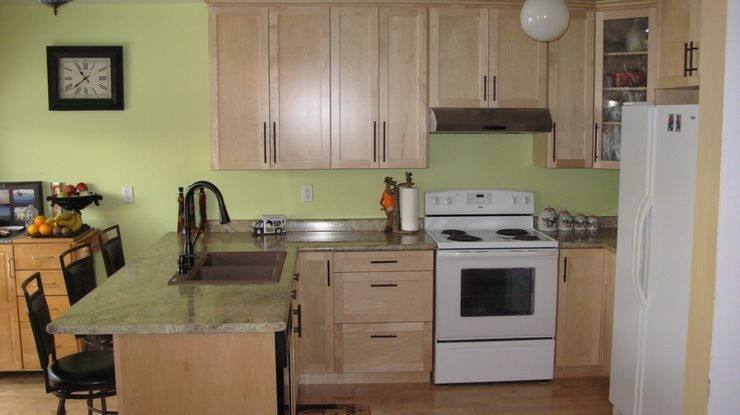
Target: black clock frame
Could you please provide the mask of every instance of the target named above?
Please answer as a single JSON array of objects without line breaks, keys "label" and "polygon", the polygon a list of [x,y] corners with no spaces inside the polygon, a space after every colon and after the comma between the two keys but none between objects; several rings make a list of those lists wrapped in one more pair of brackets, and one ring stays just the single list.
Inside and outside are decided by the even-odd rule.
[{"label": "black clock frame", "polygon": [[[56,111],[116,110],[124,110],[123,52],[122,46],[47,46],[47,65],[49,110]],[[60,94],[60,80],[59,63],[61,58],[109,58],[111,62],[111,99],[61,99]]]}]

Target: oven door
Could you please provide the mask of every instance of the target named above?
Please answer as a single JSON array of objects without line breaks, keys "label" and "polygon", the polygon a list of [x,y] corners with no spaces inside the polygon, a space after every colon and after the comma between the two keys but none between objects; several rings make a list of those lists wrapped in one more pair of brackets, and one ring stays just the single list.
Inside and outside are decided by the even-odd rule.
[{"label": "oven door", "polygon": [[555,335],[558,249],[506,249],[508,250],[438,251],[437,258],[435,319],[437,340],[529,338],[551,338]]}]

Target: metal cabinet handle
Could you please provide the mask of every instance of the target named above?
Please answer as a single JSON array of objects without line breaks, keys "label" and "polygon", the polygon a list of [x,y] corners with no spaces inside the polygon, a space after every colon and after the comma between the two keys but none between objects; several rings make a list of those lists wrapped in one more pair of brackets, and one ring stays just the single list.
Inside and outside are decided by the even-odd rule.
[{"label": "metal cabinet handle", "polygon": [[483,91],[483,100],[486,101],[487,101],[487,75],[484,75],[483,80],[484,80]]},{"label": "metal cabinet handle", "polygon": [[292,330],[297,333],[299,338],[302,337],[302,309],[300,304],[298,304],[296,309],[292,312],[297,316],[297,326]]},{"label": "metal cabinet handle", "polygon": [[391,283],[385,283],[383,284],[371,284],[370,287],[397,287],[398,285],[399,284]]},{"label": "metal cabinet handle", "polygon": [[263,121],[263,164],[267,164],[268,160],[267,159],[267,145],[268,147],[267,138],[267,123]]},{"label": "metal cabinet handle", "polygon": [[556,122],[553,122],[553,128],[552,126],[553,136],[553,144],[552,157],[552,161],[555,162],[556,161],[556,157],[557,129]]},{"label": "metal cabinet handle", "polygon": [[398,260],[371,260],[370,263],[373,264],[385,264],[398,263]]},{"label": "metal cabinet handle", "polygon": [[688,64],[688,59],[689,49],[688,42],[685,42],[684,45],[683,67],[683,77],[687,77],[689,73]]},{"label": "metal cabinet handle", "polygon": [[384,164],[386,161],[387,153],[387,149],[386,130],[386,123],[387,122],[383,121],[383,127],[382,125],[383,133],[383,160]]},{"label": "metal cabinet handle", "polygon": [[694,67],[694,52],[697,51],[698,53],[698,46],[694,46],[694,42],[690,40],[689,45],[689,56],[688,73],[689,77],[694,75],[693,71],[698,71],[698,67]]},{"label": "metal cabinet handle", "polygon": [[370,336],[370,337],[374,339],[381,338],[396,338],[399,336],[392,334],[383,334],[385,335],[378,334],[374,334]]},{"label": "metal cabinet handle", "polygon": [[497,101],[497,76],[493,76],[493,100],[494,102]]},{"label": "metal cabinet handle", "polygon": [[52,256],[31,256],[31,259],[36,260],[53,259],[56,257]]},{"label": "metal cabinet handle", "polygon": [[563,283],[567,283],[567,277],[568,263],[568,259],[566,256],[564,259],[564,264],[563,269],[564,267],[563,274]]},{"label": "metal cabinet handle", "polygon": [[295,281],[299,281],[300,279],[300,273],[296,272],[295,274],[294,272],[294,279]]},{"label": "metal cabinet handle", "polygon": [[292,299],[296,299],[297,297],[297,291],[298,290],[295,289],[291,290],[291,297]]},{"label": "metal cabinet handle", "polygon": [[7,258],[7,274],[9,277],[14,279],[15,277],[13,262],[13,258],[9,258],[11,257]]},{"label": "metal cabinet handle", "polygon": [[327,280],[327,286],[330,287],[331,287],[331,275],[330,264],[330,260],[327,260],[326,262],[327,266],[326,270]]},{"label": "metal cabinet handle", "polygon": [[277,152],[276,139],[277,135],[276,128],[276,122],[273,122],[273,134],[272,138],[273,144],[272,152],[273,158],[273,163],[277,163]]},{"label": "metal cabinet handle", "polygon": [[373,162],[377,162],[377,122],[373,120]]},{"label": "metal cabinet handle", "polygon": [[593,150],[594,157],[593,161],[598,161],[598,149],[597,145],[598,143],[598,139],[599,123],[595,123],[594,132],[594,152]]}]

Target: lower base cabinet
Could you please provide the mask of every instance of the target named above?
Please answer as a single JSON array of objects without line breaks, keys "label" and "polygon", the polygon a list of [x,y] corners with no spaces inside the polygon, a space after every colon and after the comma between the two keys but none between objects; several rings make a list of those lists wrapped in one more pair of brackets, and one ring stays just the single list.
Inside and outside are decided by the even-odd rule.
[{"label": "lower base cabinet", "polygon": [[297,306],[300,305],[301,331],[296,343],[300,383],[344,383],[403,382],[427,382],[432,368],[433,251],[375,251],[369,252],[303,252],[299,254],[298,263]]},{"label": "lower base cabinet", "polygon": [[599,248],[593,249],[561,249],[560,255],[556,340],[555,377],[608,376],[610,364],[615,254],[611,251]]}]

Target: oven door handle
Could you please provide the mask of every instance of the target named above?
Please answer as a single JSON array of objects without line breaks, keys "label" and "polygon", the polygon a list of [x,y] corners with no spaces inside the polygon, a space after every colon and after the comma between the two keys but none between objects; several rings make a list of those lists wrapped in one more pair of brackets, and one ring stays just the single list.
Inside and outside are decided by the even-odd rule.
[{"label": "oven door handle", "polygon": [[457,259],[504,257],[556,257],[558,254],[558,248],[544,249],[528,249],[487,250],[453,251],[437,250],[437,258],[448,260],[453,259]]}]

